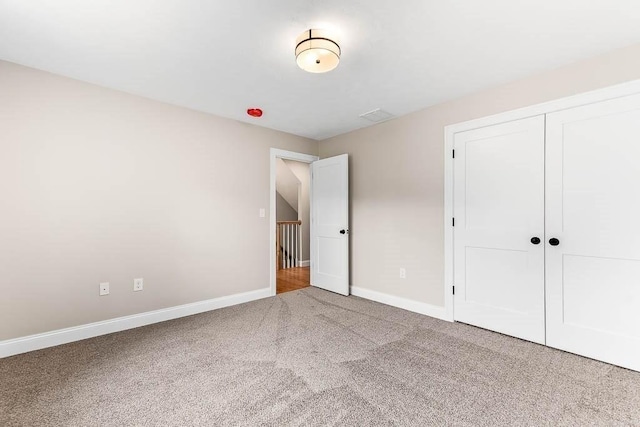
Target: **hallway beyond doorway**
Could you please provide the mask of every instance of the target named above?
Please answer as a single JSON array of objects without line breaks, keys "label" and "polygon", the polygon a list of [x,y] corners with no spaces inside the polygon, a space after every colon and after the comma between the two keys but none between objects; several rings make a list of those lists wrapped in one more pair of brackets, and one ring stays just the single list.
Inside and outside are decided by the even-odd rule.
[{"label": "hallway beyond doorway", "polygon": [[295,267],[291,268],[277,270],[277,287],[276,285],[277,294],[288,292],[305,288],[310,286],[310,267]]}]

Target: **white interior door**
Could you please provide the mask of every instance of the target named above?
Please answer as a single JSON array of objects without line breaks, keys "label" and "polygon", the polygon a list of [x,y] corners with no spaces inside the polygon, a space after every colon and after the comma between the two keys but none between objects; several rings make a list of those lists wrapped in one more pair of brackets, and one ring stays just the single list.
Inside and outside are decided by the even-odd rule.
[{"label": "white interior door", "polygon": [[456,320],[539,343],[545,343],[544,289],[544,148],[544,115],[455,134],[454,187],[454,287],[454,316]]},{"label": "white interior door", "polygon": [[311,285],[344,295],[349,295],[349,237],[348,154],[341,155],[313,162],[311,167]]},{"label": "white interior door", "polygon": [[[640,371],[640,190],[640,96],[635,95],[554,113],[547,116],[547,229],[546,244],[547,318],[547,345]],[[549,243],[551,238],[559,240],[556,247]]]}]

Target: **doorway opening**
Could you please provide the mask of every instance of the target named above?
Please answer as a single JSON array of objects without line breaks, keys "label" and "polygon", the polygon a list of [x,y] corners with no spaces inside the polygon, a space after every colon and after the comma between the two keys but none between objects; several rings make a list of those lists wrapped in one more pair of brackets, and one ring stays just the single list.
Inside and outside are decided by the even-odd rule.
[{"label": "doorway opening", "polygon": [[305,288],[310,286],[310,168],[312,162],[318,160],[318,157],[299,153],[271,149],[271,288],[273,295]]},{"label": "doorway opening", "polygon": [[278,158],[276,162],[276,265],[277,272],[276,279],[276,294],[302,289],[310,286],[310,199],[309,195],[310,185],[310,164],[297,161]]},{"label": "doorway opening", "polygon": [[[270,177],[270,287],[271,295],[276,295],[278,266],[283,266],[295,259],[294,248],[287,250],[279,244],[287,239],[296,241],[294,233],[282,235],[278,233],[276,209],[277,201],[276,178],[279,161],[290,160],[295,161],[287,167],[300,162],[310,166],[307,172],[300,174],[302,182],[305,178],[309,180],[309,228],[309,249],[310,285],[346,296],[350,295],[349,268],[349,155],[344,154],[319,160],[317,156],[285,151],[271,148]],[[303,244],[299,243],[302,253],[298,258],[298,265],[305,268],[305,254]],[[299,218],[293,225],[305,227]]]}]

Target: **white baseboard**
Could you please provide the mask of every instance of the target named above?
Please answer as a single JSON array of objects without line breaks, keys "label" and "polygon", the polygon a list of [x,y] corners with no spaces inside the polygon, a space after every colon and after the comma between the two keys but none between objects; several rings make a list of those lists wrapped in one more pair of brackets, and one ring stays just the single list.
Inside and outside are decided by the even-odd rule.
[{"label": "white baseboard", "polygon": [[14,339],[0,341],[0,359],[19,354],[116,332],[122,331],[164,321],[192,315],[265,298],[271,296],[270,287],[259,290],[236,294],[213,299],[122,317],[53,331]]},{"label": "white baseboard", "polygon": [[452,321],[447,314],[445,307],[436,306],[429,304],[387,294],[358,287],[351,287],[351,294],[362,298],[378,302],[395,307],[447,321]]},{"label": "white baseboard", "polygon": [[300,267],[309,267],[310,265],[310,260],[303,260],[305,261],[300,261]]}]

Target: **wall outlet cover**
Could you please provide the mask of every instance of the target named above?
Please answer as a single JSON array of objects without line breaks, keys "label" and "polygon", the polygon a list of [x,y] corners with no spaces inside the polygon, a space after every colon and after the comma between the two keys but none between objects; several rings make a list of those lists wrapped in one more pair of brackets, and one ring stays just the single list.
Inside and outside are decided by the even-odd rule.
[{"label": "wall outlet cover", "polygon": [[134,285],[133,290],[137,292],[138,291],[142,291],[143,289],[144,284],[143,283],[143,278],[136,278],[138,279],[134,279]]}]

